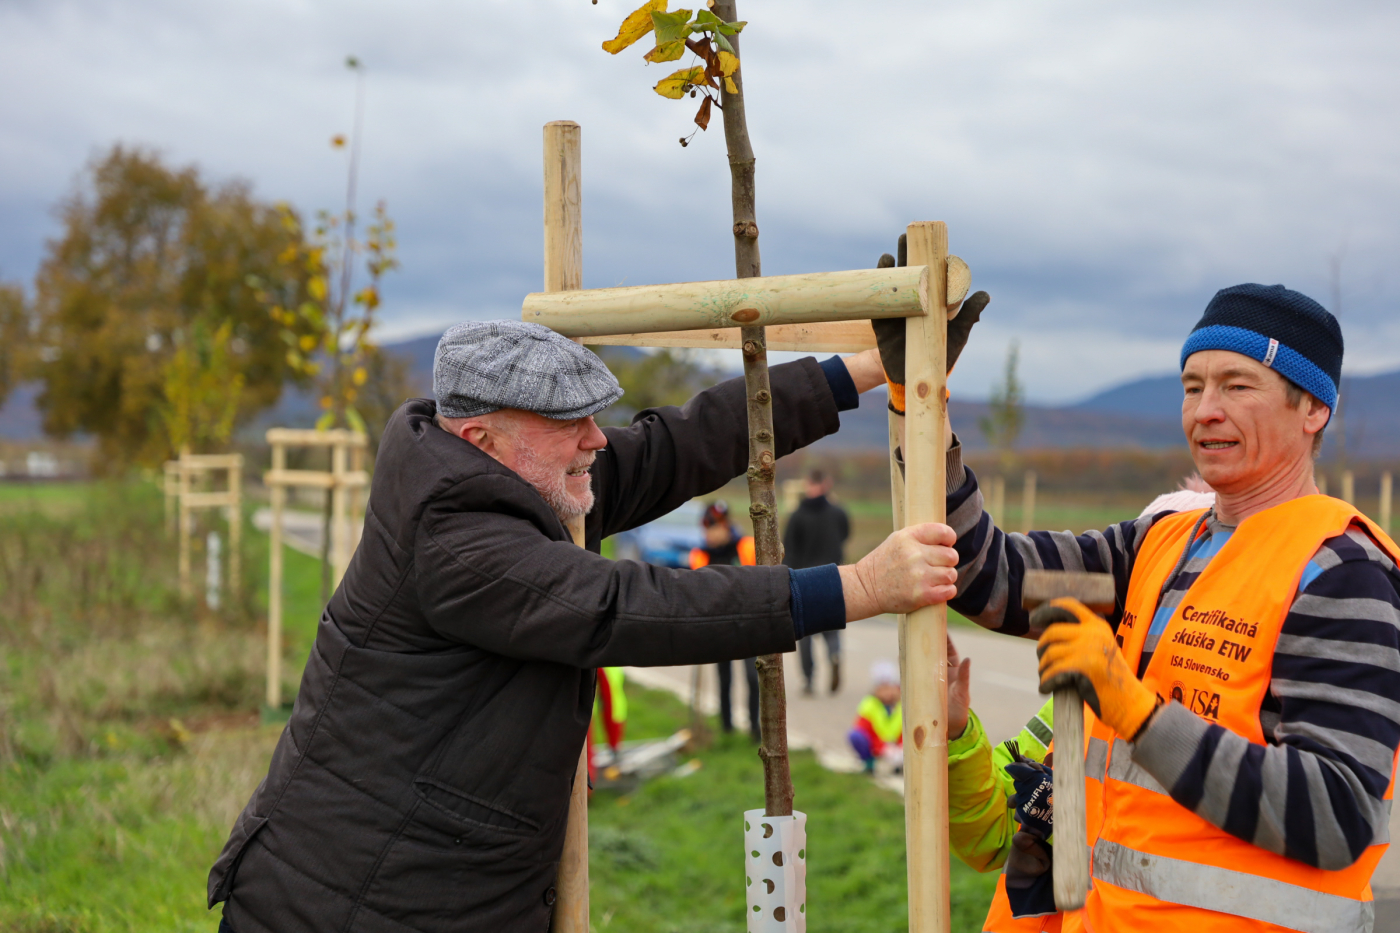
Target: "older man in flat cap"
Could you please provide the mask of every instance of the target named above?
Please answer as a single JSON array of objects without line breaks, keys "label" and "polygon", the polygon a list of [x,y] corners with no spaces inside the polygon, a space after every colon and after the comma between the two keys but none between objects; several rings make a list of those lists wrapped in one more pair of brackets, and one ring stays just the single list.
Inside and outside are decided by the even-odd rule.
[{"label": "older man in flat cap", "polygon": [[[597,552],[603,538],[651,520],[743,473],[747,463],[746,399],[742,379],[700,393],[683,407],[644,411],[626,428],[599,429],[592,416],[622,396],[616,381],[594,354],[538,325],[513,321],[456,325],[442,337],[433,368],[437,401],[411,400],[394,413],[379,450],[362,543],[323,616],[292,716],[265,779],[240,817],[209,878],[209,905],[224,901],[224,926],[239,933],[302,931],[545,931],[549,925],[571,785],[591,714],[596,667],[695,664],[793,651],[796,639],[883,612],[903,612],[953,596],[957,557],[950,528],[930,524],[899,532],[853,567],[721,567],[684,572],[601,558]],[[839,429],[838,411],[857,407],[858,393],[885,381],[873,351],[847,359],[803,360],[772,368],[771,381],[779,456]],[[586,515],[586,550],[572,544],[565,523]]]}]

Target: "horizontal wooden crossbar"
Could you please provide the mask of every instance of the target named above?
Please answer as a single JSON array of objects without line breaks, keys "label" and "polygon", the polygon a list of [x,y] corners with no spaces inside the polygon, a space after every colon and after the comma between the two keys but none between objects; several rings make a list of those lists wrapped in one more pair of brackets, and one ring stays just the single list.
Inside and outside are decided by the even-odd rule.
[{"label": "horizontal wooden crossbar", "polygon": [[[867,320],[783,325],[766,328],[766,349],[805,352],[855,353],[876,347],[874,331]],[[739,327],[721,329],[624,334],[581,338],[588,345],[730,349],[739,349],[741,345]]]},{"label": "horizontal wooden crossbar", "polygon": [[242,468],[244,460],[242,454],[208,454],[204,455],[186,454],[174,461],[167,461],[174,464],[173,470],[177,470],[182,467],[189,471],[200,471]]},{"label": "horizontal wooden crossbar", "polygon": [[368,485],[368,474],[364,471],[351,471],[338,475],[326,471],[305,470],[272,470],[264,473],[264,484],[268,486],[293,486],[311,488],[332,489],[338,486],[342,488],[360,488]]},{"label": "horizontal wooden crossbar", "polygon": [[345,445],[351,447],[367,447],[367,438],[363,433],[344,429],[330,429],[322,431],[310,429],[271,428],[266,433],[266,441],[270,444],[277,444],[297,446],[328,446]]},{"label": "horizontal wooden crossbar", "polygon": [[524,298],[522,320],[543,324],[564,335],[577,338],[670,331],[709,330],[751,324],[768,326],[856,321],[924,315],[927,307],[927,269],[922,266],[643,286],[534,293]]},{"label": "horizontal wooden crossbar", "polygon": [[187,508],[231,507],[238,504],[238,498],[236,492],[230,491],[220,491],[216,492],[186,492],[182,498],[182,505]]}]

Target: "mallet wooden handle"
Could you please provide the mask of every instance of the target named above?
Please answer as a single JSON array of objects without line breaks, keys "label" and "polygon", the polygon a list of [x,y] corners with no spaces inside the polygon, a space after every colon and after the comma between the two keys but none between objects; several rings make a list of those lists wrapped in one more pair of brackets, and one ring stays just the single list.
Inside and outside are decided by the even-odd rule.
[{"label": "mallet wooden handle", "polygon": [[[1054,734],[1053,788],[1054,798],[1053,890],[1057,909],[1061,911],[1079,909],[1085,904],[1090,878],[1087,826],[1084,756],[1085,752],[1083,703],[1075,688],[1053,690]],[[1116,602],[1114,579],[1110,574],[1060,571],[1028,570],[1023,576],[1022,605],[1028,609],[1034,609],[1057,598],[1066,597],[1076,598],[1096,612],[1110,613]],[[1031,628],[1038,635],[1038,626],[1044,622],[1032,615]]]},{"label": "mallet wooden handle", "polygon": [[1053,691],[1054,752],[1053,769],[1054,801],[1053,885],[1056,908],[1062,912],[1083,907],[1087,896],[1090,873],[1086,818],[1083,703],[1076,689],[1068,688]]}]

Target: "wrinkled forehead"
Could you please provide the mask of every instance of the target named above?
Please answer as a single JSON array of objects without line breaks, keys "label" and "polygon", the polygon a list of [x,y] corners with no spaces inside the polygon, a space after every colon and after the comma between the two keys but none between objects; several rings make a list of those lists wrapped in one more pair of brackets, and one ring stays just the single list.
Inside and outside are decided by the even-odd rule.
[{"label": "wrinkled forehead", "polygon": [[1230,350],[1212,349],[1195,352],[1187,358],[1181,376],[1183,383],[1236,378],[1244,378],[1264,384],[1274,383],[1283,384],[1287,382],[1279,373],[1248,356]]}]

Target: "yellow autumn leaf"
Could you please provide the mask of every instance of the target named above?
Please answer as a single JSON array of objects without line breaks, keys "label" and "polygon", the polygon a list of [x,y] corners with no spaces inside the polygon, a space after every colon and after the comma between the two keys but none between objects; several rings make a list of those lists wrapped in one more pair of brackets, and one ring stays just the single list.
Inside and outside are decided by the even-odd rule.
[{"label": "yellow autumn leaf", "polygon": [[723,50],[719,50],[717,54],[720,74],[727,77],[733,74],[739,68],[739,60],[737,56]]},{"label": "yellow autumn leaf", "polygon": [[643,57],[647,62],[655,63],[679,60],[686,50],[684,39],[678,39],[659,44]]},{"label": "yellow autumn leaf", "polygon": [[355,386],[363,386],[366,382],[368,377],[367,370],[363,367],[357,367],[352,376],[352,380]]},{"label": "yellow autumn leaf", "polygon": [[627,16],[623,22],[616,37],[602,43],[602,48],[611,54],[616,54],[628,47],[653,30],[654,26],[651,15],[653,11],[666,12],[668,0],[647,0],[649,1]]},{"label": "yellow autumn leaf", "polygon": [[324,300],[327,294],[327,282],[324,276],[316,275],[311,278],[308,283],[308,291],[312,298],[318,301]]},{"label": "yellow autumn leaf", "polygon": [[731,94],[737,94],[738,92],[737,86],[731,77],[725,75],[724,82],[726,91]]},{"label": "yellow autumn leaf", "polygon": [[317,340],[315,336],[311,335],[302,335],[299,340],[299,344],[302,351],[308,353],[314,350],[317,345]]},{"label": "yellow autumn leaf", "polygon": [[678,70],[654,85],[654,91],[661,96],[671,99],[682,99],[688,86],[704,83],[704,68],[700,66]]}]

